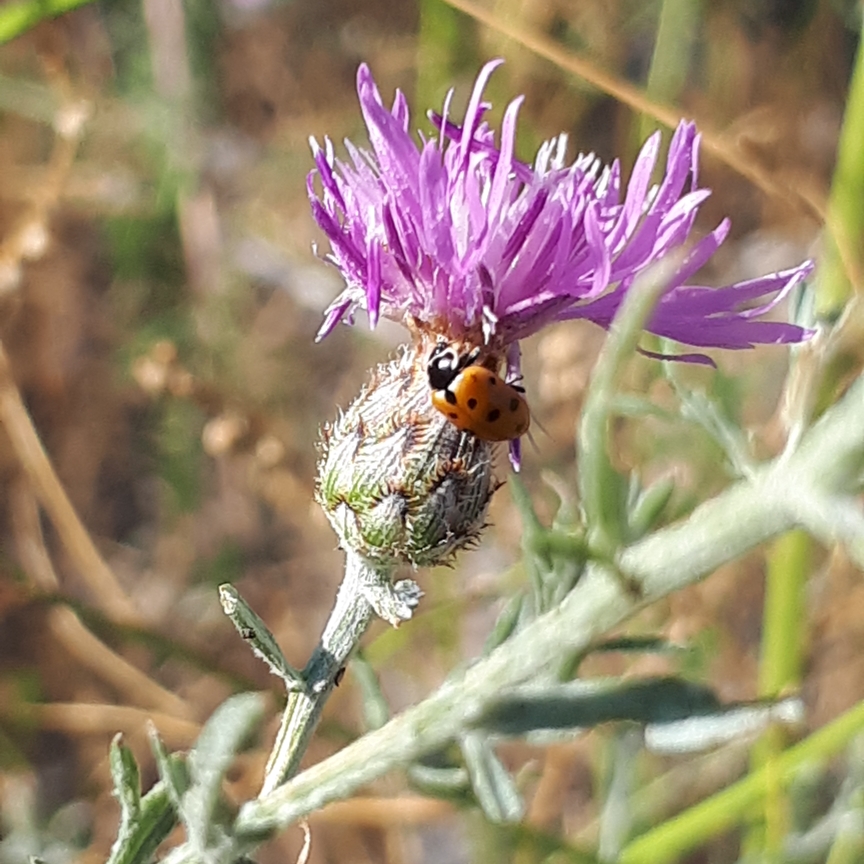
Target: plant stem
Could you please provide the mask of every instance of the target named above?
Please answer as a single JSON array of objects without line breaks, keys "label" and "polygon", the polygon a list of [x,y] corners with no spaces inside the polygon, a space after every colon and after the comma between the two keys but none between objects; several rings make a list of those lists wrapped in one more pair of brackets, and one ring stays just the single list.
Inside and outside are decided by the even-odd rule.
[{"label": "plant stem", "polygon": [[11,446],[32,486],[39,502],[50,518],[73,564],[91,589],[96,601],[113,621],[128,624],[140,623],[139,614],[97,549],[89,533],[81,522],[62,485],[44,448],[15,383],[6,351],[0,341],[0,423],[8,436]]},{"label": "plant stem", "polygon": [[[752,774],[637,838],[623,852],[619,860],[623,864],[663,864],[680,860],[688,851],[697,847],[708,839],[738,824],[765,796],[773,779],[767,768]],[[864,701],[860,703],[779,756],[771,769],[785,786],[801,768],[837,755],[864,727]]]},{"label": "plant stem", "polygon": [[[864,189],[864,162],[861,158],[861,141],[864,134],[864,40],[859,45],[848,96],[837,153],[837,159],[828,203],[824,245],[817,288],[817,312],[821,317],[830,318],[838,315],[855,288],[860,291],[864,273],[864,264],[860,252],[864,229],[864,209],[860,204]],[[864,20],[860,34],[864,37]]]},{"label": "plant stem", "polygon": [[[800,687],[804,648],[807,638],[805,607],[805,587],[810,572],[812,540],[804,531],[792,531],[780,538],[774,543],[768,559],[763,620],[763,628],[759,678],[759,697],[767,699],[776,699],[784,693]],[[784,788],[776,768],[776,760],[787,744],[787,731],[773,724],[754,746],[751,758],[751,774],[766,768],[768,780],[763,812],[757,816],[746,837],[745,850],[779,858],[783,845],[783,838],[788,832],[788,805]]]},{"label": "plant stem", "polygon": [[[590,561],[579,584],[558,606],[533,621],[486,657],[424,701],[241,810],[235,828],[249,848],[273,831],[337,799],[346,797],[358,788],[391,770],[408,766],[423,755],[449,743],[478,721],[486,704],[499,697],[499,690],[530,680],[589,644],[642,606],[697,580],[762,542],[802,524],[793,504],[796,497],[845,490],[864,453],[864,381],[855,382],[842,400],[823,415],[794,452],[756,469],[751,476],[696,509],[688,519],[625,548],[616,557],[615,566],[642,587],[639,598],[623,589],[619,579],[599,562]],[[864,708],[860,707],[780,756],[780,768],[785,772],[798,765],[803,754],[833,753],[854,730],[864,726]],[[645,849],[640,840],[628,848]],[[731,821],[740,818],[736,809]]]},{"label": "plant stem", "polygon": [[582,409],[578,433],[580,494],[590,548],[607,555],[620,545],[626,535],[624,497],[621,478],[612,466],[608,451],[609,429],[614,413],[614,399],[617,379],[627,359],[631,357],[643,331],[643,326],[682,260],[675,255],[670,260],[654,266],[635,281],[611,327],[609,335],[595,367],[591,384]]},{"label": "plant stem", "polygon": [[6,43],[40,22],[60,15],[87,3],[92,0],[21,0],[21,2],[12,2],[5,4],[0,12],[0,44]]},{"label": "plant stem", "polygon": [[[701,11],[701,3],[693,0],[665,0],[661,4],[656,36],[646,88],[648,96],[662,105],[679,104],[681,90],[685,85],[694,47]],[[639,124],[639,142],[646,140],[661,125],[649,115],[642,115]]]},{"label": "plant stem", "polygon": [[369,580],[369,567],[354,553],[349,551],[346,558],[345,576],[340,586],[334,607],[319,643],[302,673],[306,684],[306,689],[290,691],[278,734],[265,771],[265,778],[260,795],[266,796],[282,783],[296,774],[303,755],[339,673],[372,619],[374,611],[363,588]]}]

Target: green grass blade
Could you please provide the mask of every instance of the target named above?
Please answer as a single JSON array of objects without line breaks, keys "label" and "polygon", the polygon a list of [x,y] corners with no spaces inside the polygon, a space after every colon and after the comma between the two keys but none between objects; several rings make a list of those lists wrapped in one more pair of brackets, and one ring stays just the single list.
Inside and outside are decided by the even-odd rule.
[{"label": "green grass blade", "polygon": [[55,17],[92,1],[90,0],[20,0],[20,2],[12,2],[4,4],[0,9],[0,44],[10,41],[42,21]]}]

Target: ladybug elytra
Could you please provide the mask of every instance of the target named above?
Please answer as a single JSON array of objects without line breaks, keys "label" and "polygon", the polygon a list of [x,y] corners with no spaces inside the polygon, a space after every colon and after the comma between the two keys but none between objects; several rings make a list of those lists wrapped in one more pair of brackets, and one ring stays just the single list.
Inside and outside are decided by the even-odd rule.
[{"label": "ladybug elytra", "polygon": [[506,383],[490,369],[476,363],[480,353],[480,348],[462,355],[454,346],[441,342],[432,351],[427,368],[433,406],[458,429],[470,432],[482,440],[496,442],[513,440],[527,433],[530,423],[530,412],[522,388]]}]

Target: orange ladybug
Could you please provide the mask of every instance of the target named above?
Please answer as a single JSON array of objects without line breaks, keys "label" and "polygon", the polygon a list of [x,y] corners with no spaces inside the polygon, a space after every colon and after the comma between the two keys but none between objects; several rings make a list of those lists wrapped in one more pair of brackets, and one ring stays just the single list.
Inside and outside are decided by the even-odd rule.
[{"label": "orange ladybug", "polygon": [[516,439],[527,433],[530,423],[530,413],[522,388],[506,383],[491,370],[475,362],[480,354],[480,348],[461,356],[455,347],[441,341],[432,351],[427,368],[433,406],[458,429],[470,432],[482,440],[497,442]]}]

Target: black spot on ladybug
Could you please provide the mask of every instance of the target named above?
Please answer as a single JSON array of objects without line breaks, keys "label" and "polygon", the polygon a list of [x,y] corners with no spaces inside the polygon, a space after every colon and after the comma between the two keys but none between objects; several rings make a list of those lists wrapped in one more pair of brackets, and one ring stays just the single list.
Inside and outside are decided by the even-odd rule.
[{"label": "black spot on ladybug", "polygon": [[342,666],[337,672],[334,678],[334,684],[337,688],[340,685],[345,676],[348,667]]},{"label": "black spot on ladybug", "polygon": [[453,405],[457,405],[457,398],[454,392],[448,389],[444,391],[445,395],[445,399],[449,404]]},{"label": "black spot on ladybug", "polygon": [[477,400],[473,397],[468,400],[467,405],[470,410],[474,410],[477,406]]},{"label": "black spot on ladybug", "polygon": [[499,409],[495,408],[490,411],[487,416],[486,419],[487,422],[492,423],[496,422],[500,417],[501,413]]},{"label": "black spot on ladybug", "polygon": [[454,412],[451,412],[447,415],[449,419],[453,420],[457,420],[458,418],[458,414]]},{"label": "black spot on ladybug", "polygon": [[515,397],[510,400],[509,406],[509,411],[514,412],[519,408],[519,400]]},{"label": "black spot on ladybug", "polygon": [[489,378],[489,386],[493,386],[497,385],[498,381],[498,379],[493,375],[492,374]]}]

